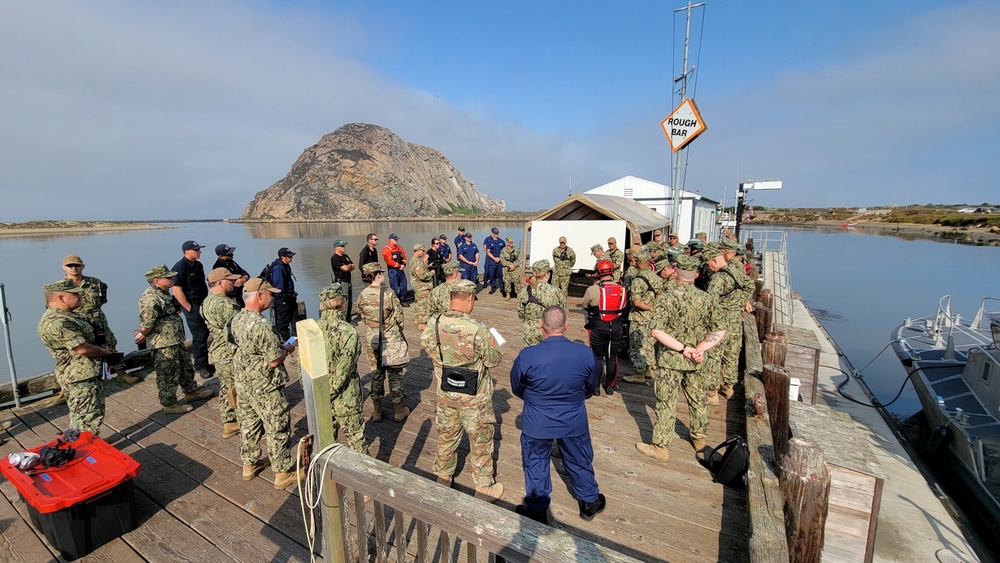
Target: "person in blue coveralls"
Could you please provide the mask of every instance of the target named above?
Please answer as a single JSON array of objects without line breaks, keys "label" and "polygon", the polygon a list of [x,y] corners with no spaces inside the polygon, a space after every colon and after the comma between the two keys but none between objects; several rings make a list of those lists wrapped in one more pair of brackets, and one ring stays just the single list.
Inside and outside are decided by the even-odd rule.
[{"label": "person in blue coveralls", "polygon": [[467,279],[477,285],[478,281],[479,248],[472,240],[473,234],[471,232],[464,234],[464,242],[456,251],[459,262],[462,268],[462,279]]},{"label": "person in blue coveralls", "polygon": [[454,239],[454,242],[456,250],[460,247],[465,243],[466,232],[464,227],[458,227],[457,231],[458,233]]},{"label": "person in blue coveralls", "polygon": [[541,328],[544,339],[541,343],[523,349],[514,361],[510,376],[512,392],[524,401],[521,422],[522,461],[526,493],[523,504],[516,506],[517,513],[548,525],[548,511],[552,486],[550,463],[552,443],[556,442],[571,483],[572,494],[578,502],[581,518],[588,521],[606,508],[606,498],[599,491],[593,468],[593,451],[588,422],[585,400],[597,394],[600,372],[592,351],[586,345],[570,341],[564,335],[567,328],[566,312],[558,306],[551,306],[542,313]]},{"label": "person in blue coveralls", "polygon": [[490,288],[489,294],[493,294],[500,288],[505,297],[507,291],[503,290],[502,281],[503,266],[500,263],[500,253],[506,246],[505,241],[499,237],[499,231],[495,226],[491,230],[491,235],[484,240],[483,245],[483,249],[486,253],[486,257],[484,261],[484,290],[488,285]]}]

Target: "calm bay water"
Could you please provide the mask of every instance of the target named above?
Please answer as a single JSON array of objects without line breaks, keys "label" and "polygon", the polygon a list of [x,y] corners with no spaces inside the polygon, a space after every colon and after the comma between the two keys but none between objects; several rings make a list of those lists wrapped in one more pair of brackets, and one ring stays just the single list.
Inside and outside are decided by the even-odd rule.
[{"label": "calm bay water", "polygon": [[[235,259],[253,275],[275,258],[278,247],[287,246],[297,253],[292,265],[298,291],[312,317],[317,313],[317,291],[329,282],[333,239],[348,240],[347,251],[356,262],[368,232],[379,233],[381,249],[391,231],[400,235],[402,245],[409,252],[415,242],[428,244],[432,236],[445,232],[451,242],[460,224],[473,231],[477,245],[488,235],[492,222],[448,222],[319,224],[271,224],[189,223],[162,230],[0,239],[0,256],[5,267],[0,276],[7,295],[16,370],[20,380],[53,370],[53,361],[36,336],[35,328],[43,308],[41,286],[62,276],[61,261],[67,253],[81,254],[86,264],[85,274],[101,278],[109,285],[110,301],[104,308],[125,352],[135,349],[127,342],[138,323],[136,301],[147,285],[143,275],[148,268],[164,263],[169,267],[181,257],[181,242],[191,239],[208,246],[202,256],[208,270],[214,262],[214,246],[222,242],[237,247]],[[788,230],[791,285],[804,299],[855,366],[861,369],[887,345],[891,330],[905,318],[933,314],[940,296],[951,293],[953,310],[971,317],[983,296],[1000,296],[1000,249],[872,235],[840,230]],[[889,349],[863,372],[869,384],[883,401],[891,400],[906,374]],[[904,415],[919,411],[919,404],[910,386],[891,410]],[[502,236],[512,236],[520,246],[523,238],[523,223],[498,223]],[[0,362],[1,381],[10,381],[6,360]],[[357,292],[362,283],[357,273],[354,280]]]}]

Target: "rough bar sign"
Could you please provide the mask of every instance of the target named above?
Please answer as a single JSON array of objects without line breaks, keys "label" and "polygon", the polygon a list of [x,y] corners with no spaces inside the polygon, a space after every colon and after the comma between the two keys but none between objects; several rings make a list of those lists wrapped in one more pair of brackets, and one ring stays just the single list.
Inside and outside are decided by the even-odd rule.
[{"label": "rough bar sign", "polygon": [[674,152],[678,151],[692,141],[707,129],[693,99],[687,98],[665,119],[661,122],[661,126]]}]

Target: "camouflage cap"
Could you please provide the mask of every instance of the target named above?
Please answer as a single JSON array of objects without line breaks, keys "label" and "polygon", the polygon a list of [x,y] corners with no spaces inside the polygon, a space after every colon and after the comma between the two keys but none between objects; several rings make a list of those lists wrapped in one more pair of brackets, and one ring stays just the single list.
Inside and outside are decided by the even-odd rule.
[{"label": "camouflage cap", "polygon": [[508,237],[505,238],[505,242],[511,243],[515,241],[514,240],[513,238],[508,236]]},{"label": "camouflage cap", "polygon": [[548,260],[540,260],[532,263],[532,270],[535,275],[539,275],[551,271],[551,267]]},{"label": "camouflage cap", "polygon": [[722,252],[717,248],[713,247],[706,247],[698,256],[703,263],[707,262],[716,257],[722,256]]},{"label": "camouflage cap", "polygon": [[633,253],[637,262],[648,262],[652,259],[649,251],[645,250],[641,250]]},{"label": "camouflage cap", "polygon": [[334,283],[325,287],[319,291],[318,296],[320,303],[338,297],[346,297],[346,296],[340,283]]},{"label": "camouflage cap", "polygon": [[78,255],[74,254],[71,254],[66,256],[63,260],[62,265],[65,266],[71,264],[75,264],[84,265],[82,258]]},{"label": "camouflage cap", "polygon": [[449,293],[453,293],[457,292],[471,294],[476,294],[476,284],[469,280],[461,279],[448,284],[449,289]]},{"label": "camouflage cap", "polygon": [[599,243],[594,245],[590,247],[591,254],[595,254],[598,251],[603,251],[603,247]]},{"label": "camouflage cap", "polygon": [[44,293],[48,294],[60,292],[75,293],[83,293],[83,288],[77,285],[67,278],[63,278],[55,282],[43,286]]},{"label": "camouflage cap", "polygon": [[149,269],[145,274],[146,279],[150,281],[160,278],[171,278],[176,276],[177,272],[172,271],[165,265],[160,265]]},{"label": "camouflage cap", "polygon": [[700,260],[696,257],[684,254],[680,254],[676,260],[676,265],[679,270],[689,271],[697,271],[700,265]]},{"label": "camouflage cap", "polygon": [[729,239],[723,239],[716,244],[717,247],[724,250],[730,250],[735,251],[741,246],[737,242]]},{"label": "camouflage cap", "polygon": [[704,249],[704,245],[700,239],[696,238],[688,241],[685,245],[693,249],[700,250]]},{"label": "camouflage cap", "polygon": [[425,246],[421,243],[415,243],[413,247],[413,251],[415,252],[419,250],[426,250]]},{"label": "camouflage cap", "polygon": [[379,262],[371,262],[366,264],[362,268],[363,274],[373,274],[385,271]]},{"label": "camouflage cap", "polygon": [[654,230],[653,235],[654,237],[663,234],[661,230],[657,229],[658,230]]},{"label": "camouflage cap", "polygon": [[214,283],[226,279],[236,280],[240,279],[240,275],[231,273],[230,271],[222,267],[213,269],[208,275],[207,278],[207,282]]},{"label": "camouflage cap", "polygon": [[657,274],[659,274],[663,269],[668,268],[672,269],[673,263],[667,258],[662,258],[656,262],[654,267]]},{"label": "camouflage cap", "polygon": [[607,241],[609,245],[612,244],[617,244],[617,241],[615,237],[609,237]]},{"label": "camouflage cap", "polygon": [[563,243],[567,242],[567,238],[564,236],[560,236],[558,240],[559,243]]},{"label": "camouflage cap", "polygon": [[704,232],[698,232],[694,234],[695,238],[707,238],[707,234]]},{"label": "camouflage cap", "polygon": [[443,265],[441,270],[446,274],[451,274],[456,273],[461,271],[461,266],[457,261],[455,262],[449,262]]},{"label": "camouflage cap", "polygon": [[252,278],[244,284],[243,289],[245,293],[261,291],[267,291],[273,293],[280,293],[280,290],[275,288],[266,281],[260,278]]}]

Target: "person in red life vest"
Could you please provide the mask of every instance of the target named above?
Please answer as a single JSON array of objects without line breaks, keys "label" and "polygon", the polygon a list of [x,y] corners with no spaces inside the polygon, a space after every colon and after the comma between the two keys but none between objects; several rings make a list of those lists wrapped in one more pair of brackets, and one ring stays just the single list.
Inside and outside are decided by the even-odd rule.
[{"label": "person in red life vest", "polygon": [[625,287],[612,281],[614,265],[610,260],[599,260],[595,267],[600,277],[599,281],[588,288],[584,294],[581,305],[587,312],[587,323],[584,327],[588,329],[590,345],[601,370],[604,374],[604,382],[603,387],[607,395],[613,395],[617,385],[618,355],[623,336],[625,320],[624,312],[628,302]]},{"label": "person in red life vest", "polygon": [[[388,244],[382,249],[382,256],[387,268],[389,284],[391,289],[397,296],[401,303],[405,300],[408,290],[408,284],[404,270],[406,263],[406,254],[402,247],[398,243],[399,236],[393,232],[389,237]],[[408,306],[407,303],[402,306]]]}]

